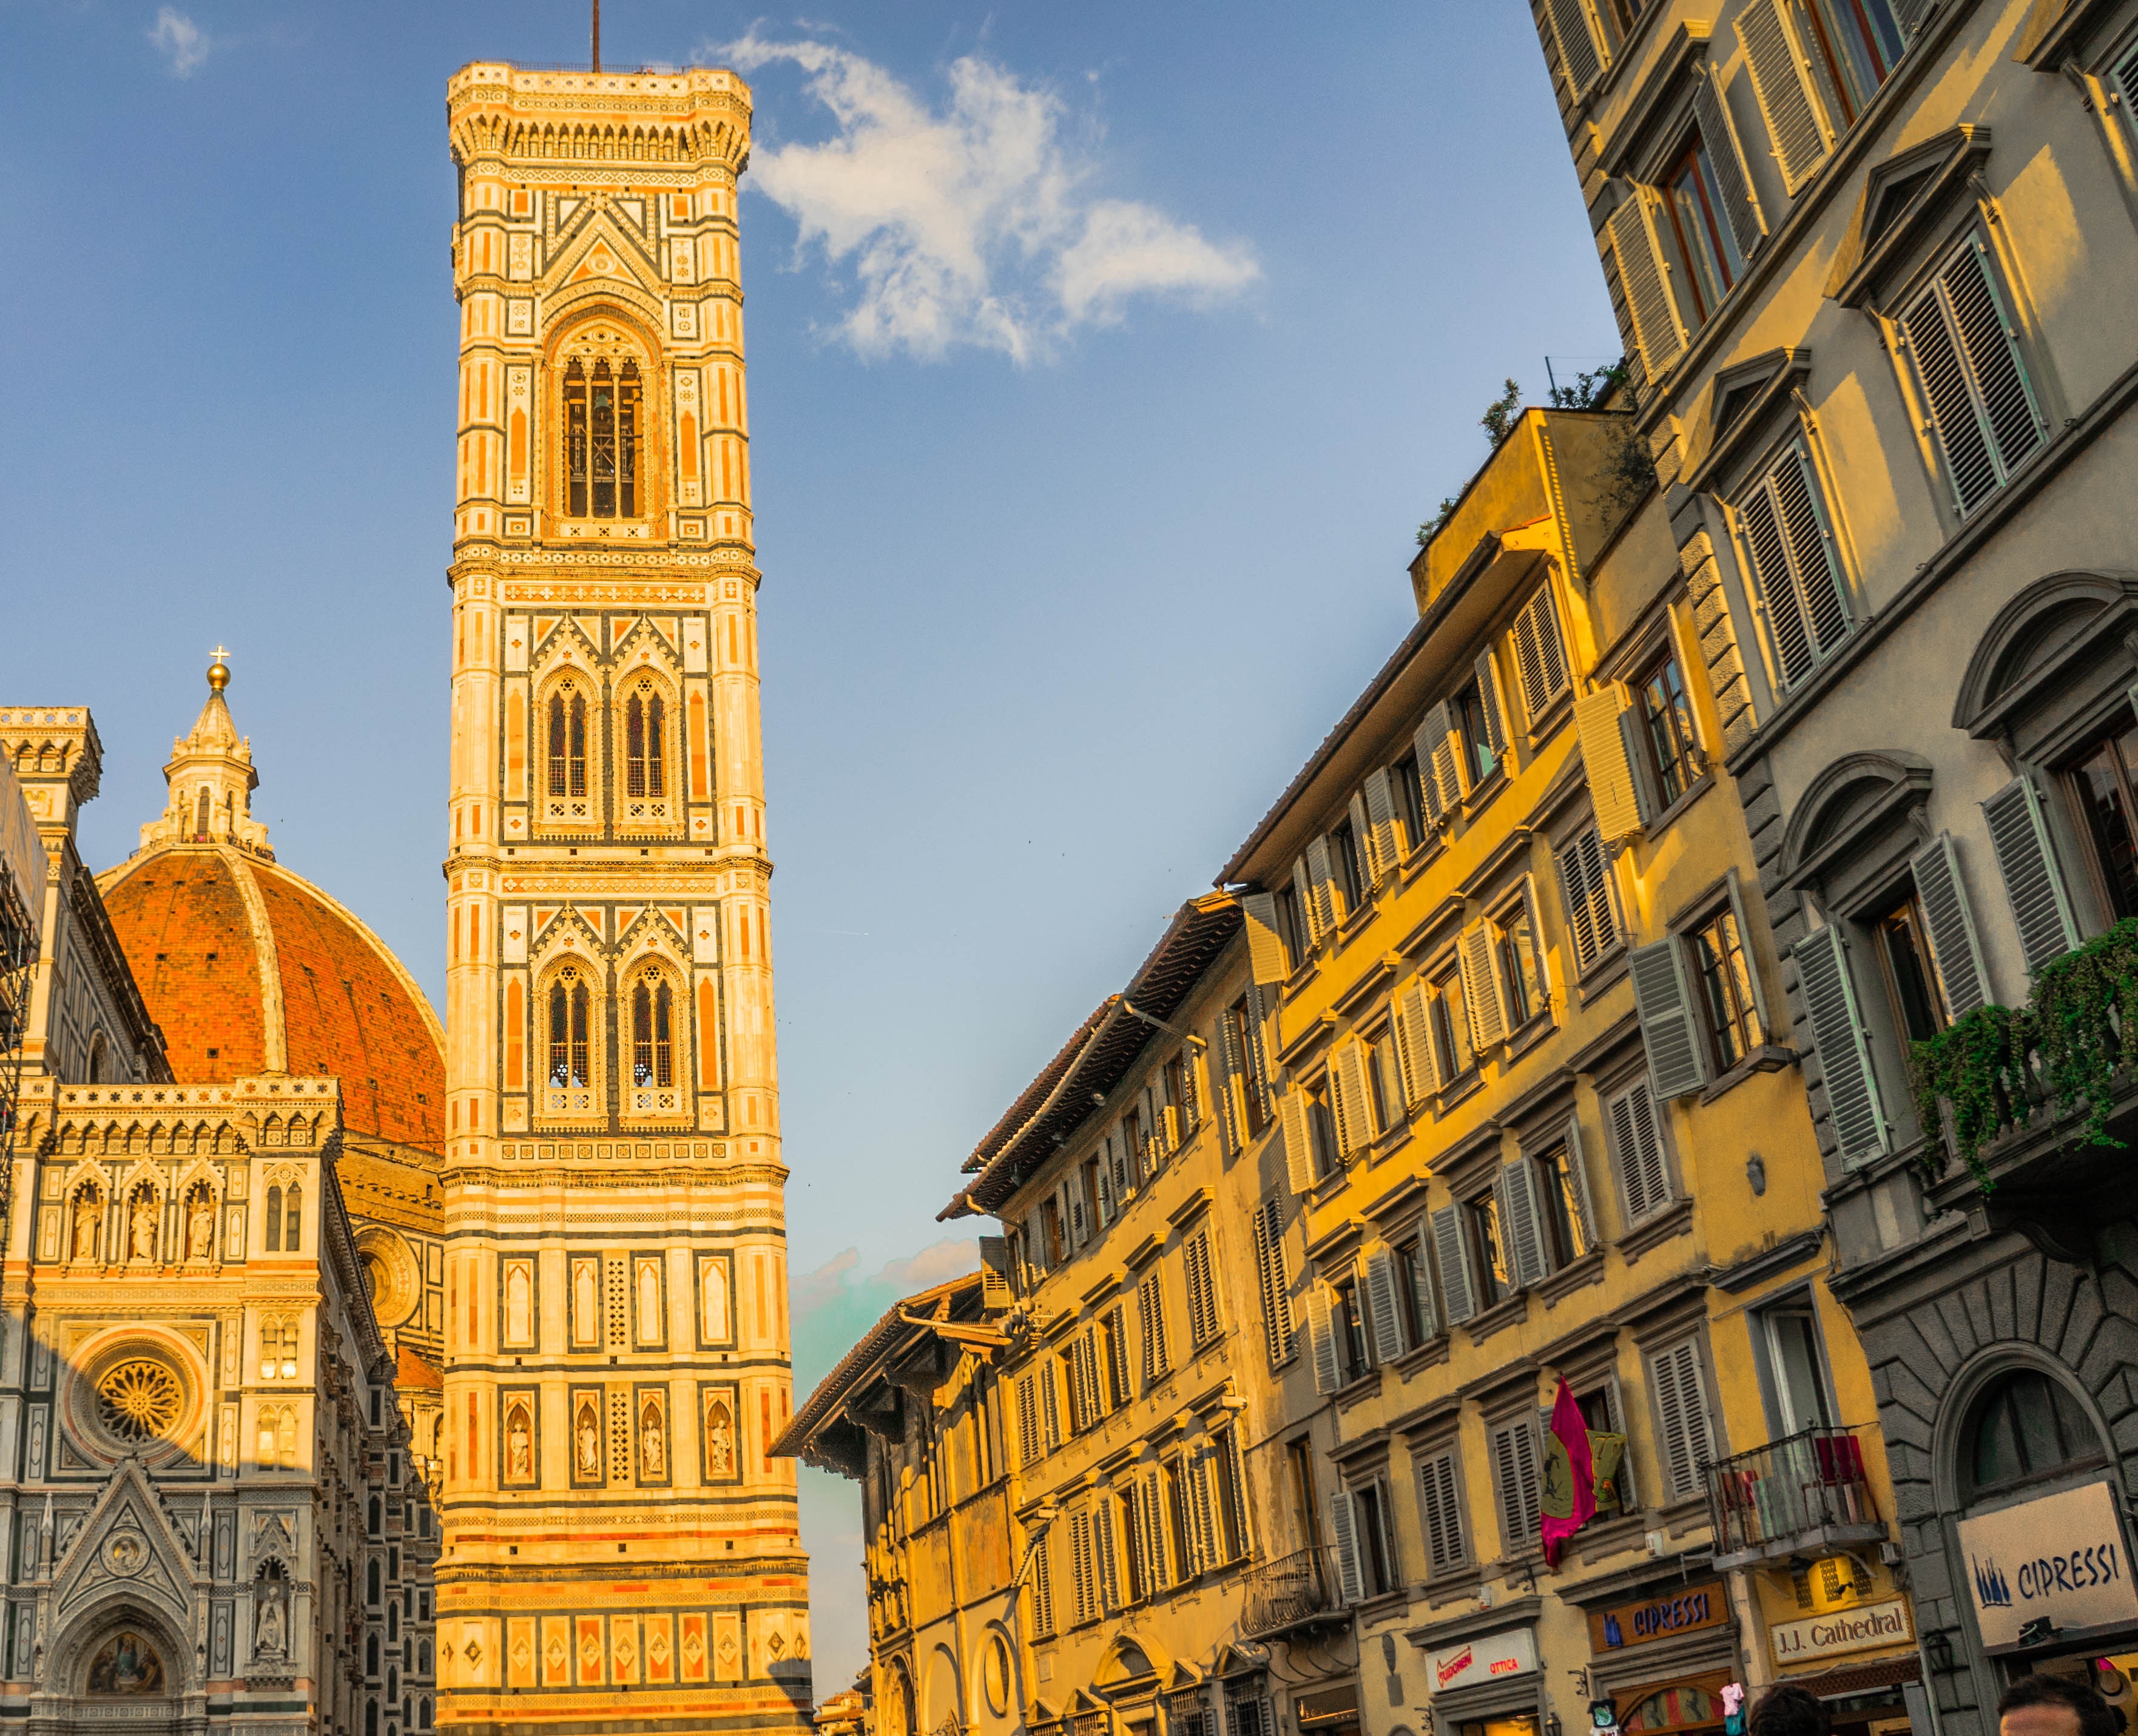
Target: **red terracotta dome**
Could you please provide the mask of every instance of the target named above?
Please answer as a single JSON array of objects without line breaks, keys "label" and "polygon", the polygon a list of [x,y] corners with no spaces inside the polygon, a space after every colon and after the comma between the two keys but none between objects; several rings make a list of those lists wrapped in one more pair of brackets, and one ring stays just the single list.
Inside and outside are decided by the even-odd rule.
[{"label": "red terracotta dome", "polygon": [[338,1077],[342,1085],[344,1125],[351,1133],[438,1152],[443,1142],[442,1033],[426,996],[385,945],[360,919],[317,887],[239,844],[218,841],[168,844],[144,851],[99,878],[105,906],[151,1014],[162,1026],[174,1077],[186,1082],[277,1071]]}]

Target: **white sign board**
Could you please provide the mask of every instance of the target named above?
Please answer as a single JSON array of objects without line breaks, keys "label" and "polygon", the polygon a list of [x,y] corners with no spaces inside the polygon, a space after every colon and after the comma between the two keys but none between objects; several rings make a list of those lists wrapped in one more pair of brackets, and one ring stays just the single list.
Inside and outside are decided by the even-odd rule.
[{"label": "white sign board", "polygon": [[1433,1691],[1438,1694],[1536,1670],[1538,1665],[1533,1629],[1525,1626],[1438,1650],[1432,1655]]},{"label": "white sign board", "polygon": [[2025,1625],[2044,1617],[2057,1630],[2138,1621],[2138,1592],[2115,1499],[2108,1484],[2096,1483],[1960,1522],[1957,1530],[1970,1590],[1984,1645],[2013,1644]]},{"label": "white sign board", "polygon": [[1906,1603],[1896,1599],[1773,1625],[1769,1631],[1770,1645],[1775,1664],[1784,1668],[1799,1662],[1912,1641],[1913,1631]]}]

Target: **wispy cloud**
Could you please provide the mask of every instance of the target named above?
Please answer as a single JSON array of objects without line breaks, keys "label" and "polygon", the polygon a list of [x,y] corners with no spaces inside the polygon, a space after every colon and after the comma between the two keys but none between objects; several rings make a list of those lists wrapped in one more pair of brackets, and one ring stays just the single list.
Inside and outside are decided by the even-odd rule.
[{"label": "wispy cloud", "polygon": [[153,46],[165,56],[173,76],[182,79],[188,77],[208,58],[213,44],[210,35],[187,15],[169,4],[159,7],[154,24],[147,33]]},{"label": "wispy cloud", "polygon": [[905,1258],[891,1260],[873,1273],[862,1273],[858,1249],[848,1247],[811,1272],[792,1279],[789,1292],[797,1393],[808,1391],[896,1301],[978,1269],[979,1254],[977,1240],[945,1238]]},{"label": "wispy cloud", "polygon": [[851,274],[853,295],[836,330],[857,353],[872,358],[901,352],[932,360],[965,345],[998,350],[1021,363],[1047,359],[1076,327],[1117,324],[1135,297],[1163,296],[1201,306],[1237,296],[1262,275],[1252,249],[1242,242],[1218,243],[1148,203],[1093,194],[1099,165],[1090,145],[1071,139],[1061,99],[984,58],[966,56],[949,66],[945,100],[939,107],[880,66],[845,48],[814,40],[772,42],[754,32],[722,51],[745,72],[780,62],[799,69],[810,96],[830,112],[836,130],[827,141],[757,147],[750,182],[798,222],[799,249]]}]

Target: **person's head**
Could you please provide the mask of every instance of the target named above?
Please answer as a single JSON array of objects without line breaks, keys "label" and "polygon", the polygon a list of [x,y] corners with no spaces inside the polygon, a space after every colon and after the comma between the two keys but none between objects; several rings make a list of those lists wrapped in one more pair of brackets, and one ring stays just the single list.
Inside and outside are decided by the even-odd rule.
[{"label": "person's head", "polygon": [[2101,1695],[2086,1684],[2063,1675],[2040,1672],[2018,1678],[1999,1701],[1999,1736],[2117,1736],[2123,1721]]},{"label": "person's head", "polygon": [[1753,1709],[1749,1721],[1750,1736],[1830,1736],[1831,1720],[1824,1703],[1803,1687],[1784,1684],[1769,1690]]}]

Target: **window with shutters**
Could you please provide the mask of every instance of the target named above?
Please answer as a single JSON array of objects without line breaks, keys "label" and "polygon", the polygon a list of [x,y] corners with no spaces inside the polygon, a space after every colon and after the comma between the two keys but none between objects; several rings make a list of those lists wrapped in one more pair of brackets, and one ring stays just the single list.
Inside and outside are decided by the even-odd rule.
[{"label": "window with shutters", "polygon": [[1835,1426],[1836,1416],[1815,1311],[1807,1296],[1793,1302],[1760,1309],[1751,1321],[1754,1350],[1760,1360],[1776,1439],[1811,1428]]},{"label": "window with shutters", "polygon": [[1663,207],[1667,217],[1666,239],[1675,257],[1667,262],[1682,317],[1690,329],[1702,325],[1716,311],[1724,296],[1742,274],[1744,264],[1714,163],[1706,142],[1696,131],[1662,178]]},{"label": "window with shutters", "polygon": [[1383,1133],[1406,1123],[1405,1098],[1392,1027],[1384,1025],[1371,1039],[1362,1039],[1363,1071],[1370,1097],[1374,1127]]},{"label": "window with shutters", "polygon": [[1277,932],[1284,946],[1290,968],[1296,971],[1305,962],[1311,950],[1311,941],[1299,895],[1294,886],[1285,884],[1273,892]]},{"label": "window with shutters", "polygon": [[1432,1045],[1440,1092],[1446,1093],[1455,1083],[1473,1071],[1476,1063],[1459,966],[1452,961],[1440,974],[1430,979],[1428,1014]]},{"label": "window with shutters", "polygon": [[1184,1051],[1174,1054],[1162,1066],[1160,1076],[1167,1108],[1172,1112],[1175,1142],[1184,1144],[1193,1136],[1198,1124],[1198,1098],[1192,1063]]},{"label": "window with shutters", "polygon": [[1438,1332],[1426,1237],[1422,1228],[1420,1233],[1397,1244],[1394,1250],[1395,1282],[1406,1343],[1415,1348],[1431,1341]]},{"label": "window with shutters", "polygon": [[1046,1269],[1051,1271],[1062,1265],[1067,1251],[1065,1228],[1057,1198],[1051,1195],[1040,1204],[1039,1211],[1043,1257]]},{"label": "window with shutters", "polygon": [[1142,1512],[1141,1486],[1132,1481],[1121,1488],[1116,1498],[1122,1541],[1122,1554],[1127,1600],[1131,1604],[1141,1602],[1158,1589],[1150,1573],[1147,1558],[1147,1533]]},{"label": "window with shutters", "polygon": [[1994,495],[2048,439],[2048,428],[2024,356],[2008,288],[2000,281],[1982,232],[1973,230],[1938,265],[1924,286],[1908,301],[1899,321],[1902,347],[1908,356],[1928,418],[1925,433],[1933,439],[1960,516],[1967,517]]},{"label": "window with shutters", "polygon": [[1419,1488],[1421,1539],[1425,1551],[1428,1580],[1457,1570],[1467,1565],[1469,1559],[1457,1449],[1452,1445],[1443,1450],[1424,1454],[1416,1460]]},{"label": "window with shutters", "polygon": [[1754,483],[1733,503],[1732,514],[1746,569],[1752,575],[1776,688],[1785,692],[1801,684],[1845,642],[1854,625],[1830,514],[1809,451],[1802,438],[1791,438],[1765,467]]},{"label": "window with shutters", "polygon": [[1668,1207],[1676,1197],[1655,1106],[1645,1079],[1608,1098],[1605,1107],[1609,1147],[1620,1185],[1628,1227],[1637,1226]]},{"label": "window with shutters", "polygon": [[1033,1638],[1050,1637],[1056,1632],[1051,1546],[1043,1533],[1032,1542],[1032,1596],[1029,1606]]},{"label": "window with shutters", "polygon": [[1747,954],[1735,907],[1726,903],[1684,937],[1697,983],[1714,1073],[1719,1075],[1735,1066],[1765,1040],[1757,1008],[1752,965]]},{"label": "window with shutters", "polygon": [[1912,887],[1868,922],[1877,944],[1875,949],[1895,1027],[1906,1042],[1928,1040],[1949,1022],[1932,966],[1925,917]]},{"label": "window with shutters", "polygon": [[1183,1258],[1187,1286],[1191,1342],[1198,1349],[1216,1341],[1222,1331],[1211,1255],[1208,1230],[1203,1229],[1189,1236],[1184,1245]]},{"label": "window with shutters", "polygon": [[1510,1557],[1528,1553],[1540,1548],[1540,1456],[1535,1421],[1525,1414],[1491,1428],[1489,1435],[1496,1501],[1500,1513],[1504,1549]]},{"label": "window with shutters", "polygon": [[1332,1294],[1331,1320],[1345,1385],[1370,1375],[1373,1369],[1361,1286],[1355,1279],[1337,1286]]},{"label": "window with shutters", "polygon": [[1629,684],[1634,694],[1640,750],[1661,805],[1666,809],[1680,800],[1707,769],[1679,663],[1674,651],[1667,650],[1640,672]]},{"label": "window with shutters", "polygon": [[1109,1408],[1116,1410],[1129,1402],[1132,1396],[1125,1303],[1118,1303],[1101,1318],[1100,1330],[1104,1389]]},{"label": "window with shutters", "polygon": [[1319,1180],[1342,1171],[1343,1163],[1336,1127],[1330,1101],[1330,1087],[1326,1079],[1303,1093],[1315,1178]]},{"label": "window with shutters", "polygon": [[1377,1597],[1397,1588],[1399,1583],[1395,1549],[1385,1485],[1377,1481],[1355,1488],[1350,1491],[1362,1592],[1365,1598]]},{"label": "window with shutters", "polygon": [[1493,952],[1493,972],[1504,1001],[1509,1034],[1519,1032],[1534,1018],[1549,1014],[1550,1009],[1544,956],[1530,895],[1526,888],[1488,919],[1487,928]]},{"label": "window with shutters", "polygon": [[1194,1577],[1200,1570],[1200,1563],[1193,1548],[1194,1531],[1187,1469],[1184,1460],[1176,1455],[1164,1460],[1162,1469],[1164,1537],[1165,1546],[1174,1565],[1173,1578],[1175,1583]]},{"label": "window with shutters", "polygon": [[1208,1464],[1216,1512],[1216,1543],[1226,1562],[1242,1560],[1251,1552],[1251,1531],[1242,1470],[1236,1432],[1228,1425],[1213,1435]]},{"label": "window with shutters", "polygon": [[1597,829],[1591,825],[1569,839],[1555,853],[1567,922],[1579,970],[1584,975],[1618,949],[1621,940],[1610,880],[1609,861]]},{"label": "window with shutters", "polygon": [[1655,1407],[1666,1503],[1686,1499],[1702,1493],[1704,1466],[1714,1461],[1716,1450],[1702,1358],[1697,1338],[1689,1338],[1647,1356],[1647,1363],[1652,1396]]},{"label": "window with shutters", "polygon": [[1404,854],[1418,849],[1428,836],[1428,824],[1424,806],[1418,756],[1413,751],[1397,760],[1389,770],[1397,803],[1398,815],[1403,830]]},{"label": "window with shutters", "polygon": [[1146,1387],[1165,1377],[1170,1369],[1161,1273],[1155,1267],[1144,1276],[1138,1287],[1139,1324],[1142,1348],[1142,1377]]},{"label": "window with shutters", "polygon": [[1800,43],[1818,94],[1838,132],[1852,126],[1901,58],[1905,44],[1890,0],[1790,0]]},{"label": "window with shutters", "polygon": [[1551,584],[1548,581],[1535,591],[1516,614],[1510,633],[1516,674],[1529,730],[1536,731],[1555,702],[1570,691],[1570,680],[1562,631]]},{"label": "window with shutters", "polygon": [[1263,1081],[1258,1024],[1248,999],[1243,995],[1227,1010],[1221,1034],[1226,1068],[1238,1080],[1247,1137],[1259,1137],[1270,1126],[1271,1110]]},{"label": "window with shutters", "polygon": [[1365,902],[1365,889],[1373,881],[1364,858],[1363,843],[1351,821],[1347,819],[1337,825],[1329,835],[1328,848],[1336,891],[1342,902],[1338,921],[1341,922],[1362,908]]},{"label": "window with shutters", "polygon": [[1296,1352],[1296,1339],[1291,1309],[1289,1279],[1285,1268],[1281,1211],[1278,1199],[1274,1196],[1264,1201],[1254,1214],[1254,1237],[1267,1353],[1272,1367],[1288,1362]]},{"label": "window with shutters", "polygon": [[2067,784],[2083,822],[2085,839],[2091,847],[2090,867],[2100,898],[2117,920],[2138,916],[2138,724],[2120,717],[2111,733],[2085,751],[2067,775]]},{"label": "window with shutters", "polygon": [[1481,1312],[1511,1296],[1516,1288],[1508,1258],[1506,1233],[1497,1190],[1488,1190],[1469,1199],[1462,1207],[1462,1227],[1468,1241],[1469,1265],[1475,1291],[1475,1307]]},{"label": "window with shutters", "polygon": [[1473,681],[1459,688],[1450,702],[1457,735],[1461,746],[1465,788],[1472,791],[1486,782],[1501,767],[1505,743],[1497,717],[1488,714],[1477,682]]},{"label": "window with shutters", "polygon": [[1598,1246],[1585,1175],[1581,1171],[1579,1151],[1569,1141],[1526,1159],[1534,1167],[1534,1186],[1548,1264],[1556,1271],[1585,1256]]}]

